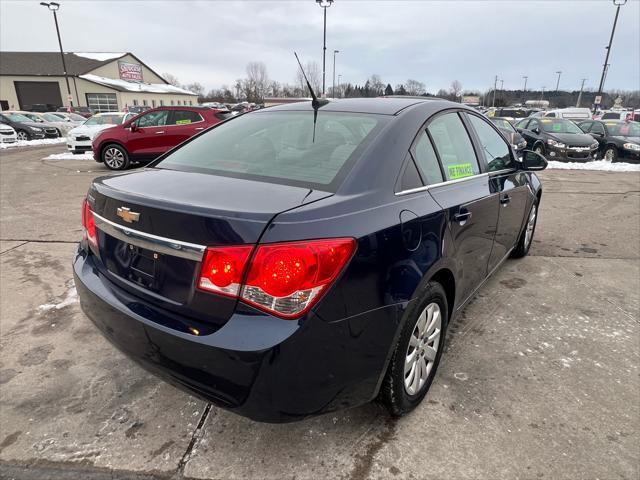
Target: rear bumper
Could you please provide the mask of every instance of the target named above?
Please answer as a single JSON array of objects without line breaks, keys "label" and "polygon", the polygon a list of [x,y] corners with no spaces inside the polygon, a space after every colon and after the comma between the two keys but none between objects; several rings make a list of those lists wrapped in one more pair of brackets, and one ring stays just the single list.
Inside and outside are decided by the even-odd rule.
[{"label": "rear bumper", "polygon": [[403,308],[398,304],[346,319],[328,322],[311,313],[299,321],[282,320],[242,306],[223,327],[210,335],[196,336],[169,327],[170,322],[189,321],[179,318],[120,289],[94,268],[92,257],[80,249],[73,262],[74,274],[82,309],[106,338],[127,355],[168,382],[219,406],[257,421],[274,422],[287,422],[334,410],[356,406],[368,402],[376,396],[396,334]]}]

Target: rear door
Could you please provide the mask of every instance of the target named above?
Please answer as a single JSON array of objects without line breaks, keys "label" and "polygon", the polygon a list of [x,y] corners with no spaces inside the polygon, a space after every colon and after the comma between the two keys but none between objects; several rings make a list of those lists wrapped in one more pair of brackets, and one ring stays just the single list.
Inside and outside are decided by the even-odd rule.
[{"label": "rear door", "polygon": [[[456,251],[457,275],[460,294],[459,298],[463,301],[469,297],[487,276],[488,266],[498,222],[499,196],[491,189],[489,175],[481,171],[477,155],[466,127],[459,112],[448,112],[437,116],[427,125],[427,133],[433,147],[433,151],[439,162],[444,182],[430,187],[429,191],[438,204],[444,208]],[[435,177],[438,172],[431,172]]]},{"label": "rear door", "polygon": [[168,110],[157,110],[146,113],[140,116],[135,122],[137,129],[128,133],[127,149],[132,156],[142,158],[153,158],[164,152],[169,148],[168,139],[166,135],[170,111]]},{"label": "rear door", "polygon": [[499,212],[498,225],[487,270],[492,271],[510,252],[517,243],[523,223],[529,200],[530,193],[527,182],[526,174],[516,168],[517,165],[510,148],[496,129],[488,122],[479,116],[469,113],[463,114],[470,125],[482,155],[483,167],[489,174],[491,191],[498,194]]},{"label": "rear door", "polygon": [[185,141],[206,128],[206,124],[201,114],[191,110],[173,110],[170,115],[168,128],[166,130],[167,142],[165,151]]}]

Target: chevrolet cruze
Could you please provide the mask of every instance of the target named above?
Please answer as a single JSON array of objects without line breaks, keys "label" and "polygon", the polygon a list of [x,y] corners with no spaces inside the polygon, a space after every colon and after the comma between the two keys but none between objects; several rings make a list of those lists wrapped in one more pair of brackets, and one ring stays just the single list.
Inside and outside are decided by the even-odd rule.
[{"label": "chevrolet cruze", "polygon": [[324,105],[299,103],[265,109],[229,119],[191,138],[144,169],[95,179],[83,203],[84,237],[72,262],[82,309],[108,340],[137,362],[168,381],[219,406],[259,421],[287,422],[380,399],[395,417],[409,412],[421,402],[436,374],[450,321],[505,258],[526,256],[531,244],[542,194],[541,184],[534,172],[547,166],[544,157],[527,151],[520,162],[508,142],[487,119],[460,104],[439,100],[382,98],[332,101]]}]

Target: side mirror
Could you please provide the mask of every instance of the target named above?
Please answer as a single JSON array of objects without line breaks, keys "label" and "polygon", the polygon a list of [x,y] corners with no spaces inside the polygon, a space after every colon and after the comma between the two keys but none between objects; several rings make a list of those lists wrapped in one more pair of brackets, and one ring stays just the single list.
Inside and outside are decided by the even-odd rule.
[{"label": "side mirror", "polygon": [[543,170],[547,167],[548,163],[545,157],[533,151],[529,150],[524,150],[522,153],[522,169],[529,171],[538,171]]},{"label": "side mirror", "polygon": [[129,126],[131,132],[135,132],[139,131],[139,129],[136,124],[135,122],[131,122]]},{"label": "side mirror", "polygon": [[537,127],[536,127],[532,129],[532,132],[536,134],[539,134],[540,132],[539,128]]}]

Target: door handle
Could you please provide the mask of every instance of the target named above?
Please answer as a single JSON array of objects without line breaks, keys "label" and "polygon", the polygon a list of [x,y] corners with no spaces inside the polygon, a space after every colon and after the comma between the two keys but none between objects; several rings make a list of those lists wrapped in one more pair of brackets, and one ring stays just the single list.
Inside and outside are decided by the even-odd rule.
[{"label": "door handle", "polygon": [[510,195],[505,195],[500,198],[500,204],[506,207],[510,202],[511,200],[509,196]]},{"label": "door handle", "polygon": [[453,216],[453,219],[458,222],[462,225],[468,220],[471,218],[472,214],[471,212],[466,212],[462,213],[458,213]]},{"label": "door handle", "polygon": [[164,131],[158,131],[154,133],[158,134],[163,134],[166,132]]},{"label": "door handle", "polygon": [[196,127],[195,129],[196,131],[203,130],[204,130],[204,127]]}]

